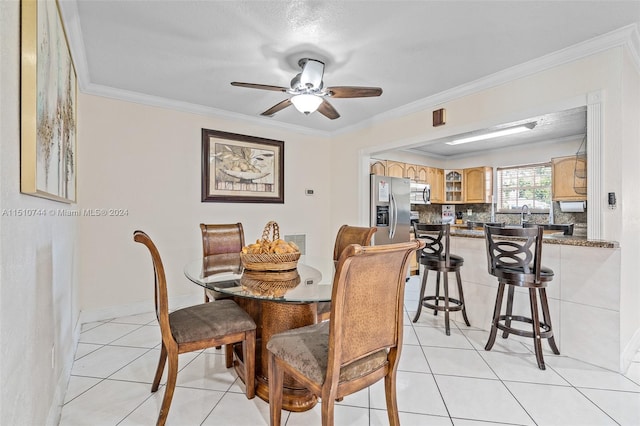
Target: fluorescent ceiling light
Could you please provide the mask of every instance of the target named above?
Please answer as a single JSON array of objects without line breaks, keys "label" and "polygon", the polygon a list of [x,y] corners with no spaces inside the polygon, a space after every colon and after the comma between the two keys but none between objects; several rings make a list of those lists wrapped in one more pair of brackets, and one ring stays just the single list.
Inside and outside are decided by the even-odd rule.
[{"label": "fluorescent ceiling light", "polygon": [[448,145],[456,145],[468,143],[478,141],[509,135],[520,133],[531,130],[535,127],[537,123],[533,122],[534,123],[528,123],[524,125],[514,127],[483,134],[454,140],[446,143]]},{"label": "fluorescent ceiling light", "polygon": [[322,98],[318,96],[309,94],[302,94],[291,97],[291,101],[297,110],[307,115],[317,110],[322,102]]}]

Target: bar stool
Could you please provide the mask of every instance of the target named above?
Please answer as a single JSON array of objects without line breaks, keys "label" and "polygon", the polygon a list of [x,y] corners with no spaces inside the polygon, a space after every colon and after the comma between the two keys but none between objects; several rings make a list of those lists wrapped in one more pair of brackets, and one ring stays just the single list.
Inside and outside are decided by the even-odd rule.
[{"label": "bar stool", "polygon": [[[414,223],[414,229],[415,237],[425,242],[425,248],[420,252],[419,263],[424,265],[424,274],[421,287],[419,303],[416,314],[413,320],[414,323],[418,321],[423,306],[434,310],[434,315],[437,315],[438,311],[444,311],[446,335],[450,335],[449,312],[456,311],[462,311],[463,318],[467,326],[471,326],[466,314],[460,271],[465,259],[461,257],[450,253],[450,224],[436,224]],[[429,270],[437,272],[435,296],[425,296],[428,273]],[[455,272],[458,287],[459,299],[449,297],[448,278],[448,272]],[[443,288],[445,296],[439,296],[441,274],[444,279]],[[445,305],[438,305],[441,300]]]},{"label": "bar stool", "polygon": [[[503,338],[507,338],[511,334],[533,338],[535,351],[538,367],[544,371],[545,367],[542,351],[541,339],[547,339],[554,354],[560,354],[555,342],[552,327],[546,292],[547,283],[553,279],[554,274],[552,270],[541,265],[543,227],[529,228],[502,228],[485,226],[485,236],[487,249],[488,269],[489,273],[498,278],[498,288],[490,335],[484,350],[491,350],[496,338],[498,329],[503,330]],[[512,314],[513,306],[514,290],[515,286],[529,288],[531,318]],[[511,326],[511,321],[516,321],[531,324],[532,331],[522,330]],[[505,286],[509,285],[505,313],[501,316],[502,302]],[[539,320],[538,303],[539,296],[543,317],[543,322]]]}]

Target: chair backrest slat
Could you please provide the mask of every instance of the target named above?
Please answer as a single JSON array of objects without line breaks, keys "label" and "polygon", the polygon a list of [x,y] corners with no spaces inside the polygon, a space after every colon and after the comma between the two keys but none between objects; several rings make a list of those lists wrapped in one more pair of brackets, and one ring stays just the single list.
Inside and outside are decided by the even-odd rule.
[{"label": "chair backrest slat", "polygon": [[239,253],[245,244],[244,237],[243,227],[241,223],[233,224],[200,224],[203,244],[203,256],[230,253]]},{"label": "chair backrest slat", "polygon": [[450,224],[437,224],[415,223],[414,226],[414,231],[415,237],[424,241],[425,245],[423,252],[424,255],[440,258],[444,258],[445,263],[444,267],[450,268]]},{"label": "chair backrest slat", "polygon": [[485,226],[485,237],[487,250],[488,268],[488,272],[493,275],[497,268],[519,269],[525,274],[530,274],[537,283],[540,279],[543,227],[527,228],[505,228]]},{"label": "chair backrest slat", "polygon": [[363,246],[370,246],[372,238],[377,229],[376,227],[359,227],[347,225],[346,224],[341,226],[337,234],[334,247],[333,258],[334,262],[338,260],[344,248],[351,244],[357,244]]},{"label": "chair backrest slat", "polygon": [[138,230],[134,232],[134,241],[142,244],[146,246],[151,254],[154,271],[154,293],[156,316],[160,325],[163,340],[168,339],[172,339],[169,323],[169,317],[168,296],[165,271],[159,252],[157,248],[149,236],[143,231]]}]

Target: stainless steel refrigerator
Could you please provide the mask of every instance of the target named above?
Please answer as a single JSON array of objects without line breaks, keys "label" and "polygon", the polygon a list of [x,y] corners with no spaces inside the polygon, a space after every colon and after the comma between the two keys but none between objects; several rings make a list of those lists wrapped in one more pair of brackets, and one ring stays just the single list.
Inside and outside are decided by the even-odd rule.
[{"label": "stainless steel refrigerator", "polygon": [[371,188],[370,195],[371,203],[370,224],[378,228],[374,236],[374,240],[373,244],[378,245],[410,241],[410,180],[405,178],[399,178],[375,175],[371,175]]}]

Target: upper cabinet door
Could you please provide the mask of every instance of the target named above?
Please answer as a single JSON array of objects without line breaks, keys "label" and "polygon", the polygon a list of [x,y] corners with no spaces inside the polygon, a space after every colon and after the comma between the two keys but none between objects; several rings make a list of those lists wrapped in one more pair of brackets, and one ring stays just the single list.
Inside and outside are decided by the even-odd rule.
[{"label": "upper cabinet door", "polygon": [[435,203],[437,204],[444,203],[444,171],[443,169],[428,167],[427,170],[427,181],[430,185],[431,197],[431,203]]},{"label": "upper cabinet door", "polygon": [[408,178],[414,181],[418,181],[419,179],[418,166],[410,164],[405,164],[404,177]]},{"label": "upper cabinet door", "polygon": [[405,163],[393,161],[387,161],[386,176],[404,178],[405,176]]},{"label": "upper cabinet door", "polygon": [[464,169],[464,199],[466,203],[490,203],[493,189],[493,169],[490,167],[478,167],[474,168]]},{"label": "upper cabinet door", "polygon": [[370,169],[370,173],[376,175],[386,176],[386,160],[379,160],[371,159]]},{"label": "upper cabinet door", "polygon": [[586,156],[582,155],[575,156],[561,157],[552,159],[552,197],[553,201],[582,201],[587,200],[587,179]]}]

